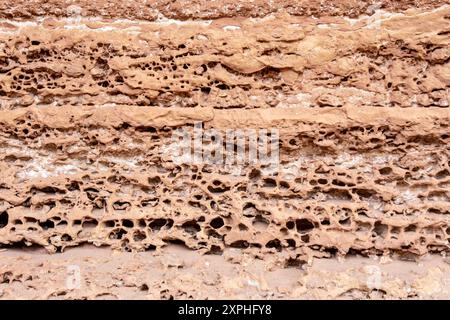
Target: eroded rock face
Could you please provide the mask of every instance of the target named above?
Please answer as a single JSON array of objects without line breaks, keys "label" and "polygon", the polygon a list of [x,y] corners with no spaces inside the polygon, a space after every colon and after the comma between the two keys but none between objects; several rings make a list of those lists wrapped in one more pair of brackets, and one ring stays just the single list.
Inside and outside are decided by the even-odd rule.
[{"label": "eroded rock face", "polygon": [[[448,251],[450,232],[449,214],[450,180],[449,124],[450,50],[450,7],[439,1],[421,1],[412,6],[409,1],[340,1],[325,7],[314,2],[282,1],[273,6],[264,1],[219,3],[146,1],[120,2],[117,7],[107,6],[105,1],[79,1],[67,7],[59,2],[19,1],[0,12],[3,20],[0,31],[0,242],[4,245],[38,245],[52,252],[86,243],[129,251],[159,250],[171,243],[180,243],[203,254],[220,254],[232,247],[258,258],[280,253],[287,264],[302,265],[314,258],[354,253],[416,255]],[[178,161],[173,136],[180,128],[193,135],[198,122],[204,130],[214,129],[224,138],[230,130],[277,130],[279,151],[275,170],[260,162],[246,162],[237,166],[221,163]],[[246,140],[244,150],[249,150],[259,142]],[[203,145],[206,151],[215,146]]]},{"label": "eroded rock face", "polygon": [[183,108],[198,106],[218,109],[241,108],[341,107],[345,105],[379,107],[448,107],[449,63],[449,10],[446,6],[429,12],[404,14],[378,13],[370,17],[354,20],[338,17],[324,17],[317,19],[280,14],[260,19],[222,19],[206,22],[189,23],[116,21],[102,22],[94,19],[56,20],[47,18],[31,22],[5,22],[1,36],[1,92],[2,109],[47,105],[60,106],[101,105],[109,103]]},{"label": "eroded rock face", "polygon": [[[207,252],[221,251],[226,246],[247,248],[256,254],[284,249],[293,254],[304,254],[305,250],[322,255],[332,249],[345,253],[351,250],[398,250],[420,254],[447,248],[448,224],[443,218],[448,210],[448,195],[449,163],[447,150],[449,109],[410,108],[406,114],[396,108],[344,107],[339,109],[317,108],[300,114],[295,109],[215,110],[208,108],[175,109],[126,106],[106,107],[76,107],[66,108],[62,114],[60,107],[35,107],[4,111],[2,137],[5,153],[3,160],[2,242],[9,243],[23,241],[39,244],[53,250],[86,242],[142,251],[172,241],[182,241],[189,247]],[[226,129],[247,127],[278,128],[280,132],[280,162],[276,176],[261,165],[246,165],[237,173],[224,165],[198,164],[176,164],[167,149],[172,143],[172,129],[181,125],[187,126],[195,120],[203,121],[205,128]]]},{"label": "eroded rock face", "polygon": [[405,0],[394,1],[390,0],[373,1],[343,0],[331,2],[326,2],[315,0],[301,0],[297,1],[289,0],[270,1],[264,0],[247,1],[243,0],[227,0],[214,2],[206,0],[183,0],[179,1],[159,0],[108,1],[102,0],[73,0],[65,2],[57,0],[19,0],[15,1],[5,0],[0,5],[0,17],[14,20],[28,19],[41,16],[63,17],[80,16],[99,16],[103,18],[141,20],[153,21],[162,15],[169,18],[185,20],[186,19],[210,19],[244,17],[262,17],[282,10],[292,15],[311,16],[341,16],[356,17],[366,14],[373,14],[376,10],[381,9],[396,12],[413,8],[431,9],[439,7],[448,2],[439,0],[417,0],[413,1]]}]

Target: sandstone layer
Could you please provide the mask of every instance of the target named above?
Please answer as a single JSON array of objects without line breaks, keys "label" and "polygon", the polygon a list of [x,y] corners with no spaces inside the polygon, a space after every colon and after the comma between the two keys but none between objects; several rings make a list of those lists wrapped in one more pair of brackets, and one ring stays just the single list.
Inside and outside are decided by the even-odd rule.
[{"label": "sandstone layer", "polygon": [[17,249],[1,252],[0,299],[46,299],[50,300],[73,299],[206,299],[408,299],[448,299],[450,292],[450,266],[447,258],[440,256],[424,256],[420,263],[388,258],[352,256],[341,259],[316,259],[312,265],[300,268],[296,265],[280,266],[274,256],[267,256],[265,260],[257,260],[238,249],[227,249],[222,256],[205,255],[173,244],[158,253],[143,252],[129,253],[117,251],[112,254],[108,248],[75,247],[60,254],[48,255],[39,250]]},{"label": "sandstone layer", "polygon": [[[36,246],[58,255],[70,247],[91,244],[127,252],[137,258],[136,252],[150,251],[163,262],[166,247],[182,244],[201,260],[212,255],[222,261],[230,250],[252,259],[277,260],[278,268],[310,266],[313,259],[359,256],[397,256],[399,269],[406,260],[438,253],[445,255],[450,245],[450,151],[449,147],[450,33],[450,6],[444,1],[341,1],[325,4],[320,1],[294,1],[264,2],[154,1],[114,2],[77,0],[69,2],[36,0],[0,3],[0,182],[0,242],[9,252]],[[219,163],[178,163],[174,150],[173,134],[180,128],[194,134],[196,122],[225,136],[228,130],[279,130],[279,159],[276,170],[258,162],[232,166]],[[275,298],[307,297],[300,287],[284,292]],[[8,270],[21,263],[6,253]],[[206,288],[186,298],[207,298]],[[388,295],[385,288],[382,297],[411,298],[409,294]],[[370,291],[349,297],[371,298]],[[27,297],[50,298],[41,292]],[[321,293],[315,297],[339,298],[339,294],[327,296]],[[236,297],[263,297],[244,293]],[[223,291],[224,297],[236,295]]]},{"label": "sandstone layer", "polygon": [[243,17],[262,17],[282,10],[292,15],[311,16],[343,16],[356,17],[366,14],[370,15],[380,9],[395,12],[400,12],[404,10],[419,8],[424,9],[433,9],[449,3],[447,1],[437,0],[401,0],[397,1],[387,0],[346,0],[334,1],[312,0],[280,0],[276,1],[264,0],[254,0],[250,1],[238,0],[211,1],[205,0],[180,0],[176,1],[162,0],[127,0],[123,1],[113,0],[108,1],[102,0],[70,0],[66,1],[56,0],[4,0],[0,6],[0,17],[3,18],[19,20],[45,16],[56,17],[69,17],[75,15],[80,15],[84,17],[98,17],[114,19],[131,19],[152,21],[157,19],[160,15],[170,18],[183,20],[188,19],[211,19]]}]

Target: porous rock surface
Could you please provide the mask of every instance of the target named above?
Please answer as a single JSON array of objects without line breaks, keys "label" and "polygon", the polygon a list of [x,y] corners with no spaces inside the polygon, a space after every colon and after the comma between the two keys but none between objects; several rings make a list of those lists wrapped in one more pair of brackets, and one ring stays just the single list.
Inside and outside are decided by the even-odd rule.
[{"label": "porous rock surface", "polygon": [[[312,258],[332,258],[353,254],[415,257],[448,251],[450,238],[449,201],[450,194],[449,105],[450,71],[450,6],[444,1],[338,1],[323,6],[321,1],[230,1],[226,2],[192,1],[113,1],[73,1],[34,1],[3,1],[0,9],[0,92],[0,241],[5,248],[35,245],[53,253],[86,243],[126,251],[160,251],[169,245],[180,244],[201,254],[223,256],[230,248],[255,258],[277,257],[284,267],[310,264]],[[192,132],[197,121],[224,134],[231,129],[277,129],[279,133],[279,165],[276,172],[259,163],[247,163],[237,168],[219,164],[174,162],[172,134],[180,127]],[[292,297],[292,291],[279,297]]]}]

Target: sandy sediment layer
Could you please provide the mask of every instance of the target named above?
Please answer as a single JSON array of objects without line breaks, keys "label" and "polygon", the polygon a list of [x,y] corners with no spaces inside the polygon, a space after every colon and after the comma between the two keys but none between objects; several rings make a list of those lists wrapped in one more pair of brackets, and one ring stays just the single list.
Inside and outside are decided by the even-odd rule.
[{"label": "sandy sediment layer", "polygon": [[310,265],[282,264],[275,258],[269,256],[264,260],[257,260],[237,249],[227,250],[222,256],[212,255],[205,256],[178,246],[171,246],[160,252],[152,253],[147,252],[133,253],[116,252],[112,255],[108,248],[93,248],[85,246],[68,250],[62,254],[50,255],[36,249],[14,249],[0,252],[2,263],[0,267],[0,299],[15,299],[447,299],[449,295],[450,267],[445,257],[432,255],[423,257],[419,262],[400,260],[394,257],[368,257],[354,256],[337,259],[317,259]]},{"label": "sandy sediment layer", "polygon": [[421,0],[404,0],[396,1],[392,0],[370,1],[347,0],[335,1],[302,0],[298,1],[288,0],[275,1],[261,0],[248,1],[242,0],[227,0],[221,1],[193,0],[172,1],[164,0],[111,1],[99,0],[73,0],[69,1],[49,0],[5,0],[0,5],[0,18],[31,19],[38,16],[66,17],[75,15],[90,16],[101,16],[105,18],[118,19],[156,20],[162,15],[175,19],[214,19],[240,16],[247,17],[262,17],[281,10],[293,15],[312,16],[344,16],[355,17],[366,14],[373,14],[374,10],[381,9],[394,12],[416,8],[425,9],[432,9],[448,3],[447,1]]}]

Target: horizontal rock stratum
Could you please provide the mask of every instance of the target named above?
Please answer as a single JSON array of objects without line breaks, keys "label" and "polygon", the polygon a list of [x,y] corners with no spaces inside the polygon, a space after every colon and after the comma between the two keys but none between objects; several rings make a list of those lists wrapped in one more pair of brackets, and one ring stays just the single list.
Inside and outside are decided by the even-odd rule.
[{"label": "horizontal rock stratum", "polygon": [[[450,108],[450,6],[444,1],[337,1],[323,6],[321,1],[156,1],[4,1],[0,6],[0,243],[7,249],[23,250],[30,245],[58,254],[70,247],[86,245],[107,246],[109,250],[164,253],[167,246],[182,245],[202,256],[214,254],[226,259],[230,250],[255,259],[274,260],[283,267],[306,267],[315,259],[353,256],[397,256],[405,260],[448,251],[450,235]],[[277,147],[276,163],[263,163],[257,160],[238,163],[204,161],[206,152],[213,158],[229,146],[235,154],[263,148],[268,139]],[[186,161],[175,152],[182,144],[173,136],[181,130],[194,141],[199,129],[203,135],[199,161]],[[305,292],[293,289],[276,298],[300,297]],[[243,144],[225,137],[243,132]],[[207,293],[198,291],[190,297],[204,298]],[[244,135],[263,132],[256,140]],[[215,139],[205,139],[208,132],[217,134]],[[370,288],[359,289],[363,295],[371,293]],[[238,297],[265,297],[246,294]]]}]

